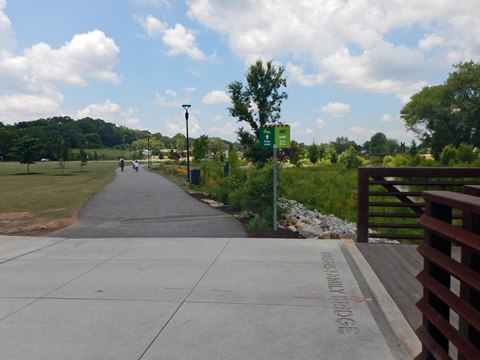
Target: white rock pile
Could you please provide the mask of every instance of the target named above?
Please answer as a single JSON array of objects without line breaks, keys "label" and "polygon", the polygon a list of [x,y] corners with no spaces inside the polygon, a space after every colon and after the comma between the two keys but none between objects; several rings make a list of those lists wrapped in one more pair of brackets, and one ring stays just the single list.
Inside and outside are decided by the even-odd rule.
[{"label": "white rock pile", "polygon": [[301,204],[293,200],[285,199],[281,199],[279,204],[285,211],[285,219],[279,221],[279,226],[297,233],[304,238],[329,239],[356,239],[356,224],[348,222],[338,218],[333,215],[324,215],[315,210],[308,210]]}]

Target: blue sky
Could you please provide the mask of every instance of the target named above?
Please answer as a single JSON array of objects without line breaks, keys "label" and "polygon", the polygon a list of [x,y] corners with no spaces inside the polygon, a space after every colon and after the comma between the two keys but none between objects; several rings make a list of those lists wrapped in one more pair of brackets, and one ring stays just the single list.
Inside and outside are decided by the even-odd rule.
[{"label": "blue sky", "polygon": [[283,104],[281,121],[292,125],[292,138],[305,144],[328,142],[342,135],[363,145],[376,131],[409,144],[414,137],[406,131],[399,112],[410,96],[426,85],[442,83],[457,62],[480,59],[480,18],[478,14],[478,0],[455,2],[448,0],[294,0],[191,0],[185,1],[163,0],[0,0],[0,121],[7,124],[66,114],[75,119],[89,116],[133,128],[144,129],[170,136],[186,132],[182,103],[191,103],[189,131],[191,138],[205,134],[233,141],[241,124],[229,116],[227,86],[234,81],[244,81],[248,66],[258,58],[270,60],[285,68],[289,98]]}]

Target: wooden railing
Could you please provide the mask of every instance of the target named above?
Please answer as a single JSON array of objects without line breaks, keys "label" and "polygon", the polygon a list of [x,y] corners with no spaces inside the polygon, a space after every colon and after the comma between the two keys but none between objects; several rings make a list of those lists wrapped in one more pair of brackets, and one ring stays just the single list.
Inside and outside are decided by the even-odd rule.
[{"label": "wooden railing", "polygon": [[[357,220],[357,242],[368,242],[368,238],[376,238],[421,240],[423,236],[423,231],[417,220],[424,212],[424,201],[421,195],[423,190],[448,190],[462,192],[462,185],[480,185],[480,168],[409,168],[359,167],[358,172],[358,197]],[[461,216],[454,213],[455,218]]]},{"label": "wooden railing", "polygon": [[[416,332],[422,344],[422,352],[415,359],[480,359],[480,198],[474,195],[480,194],[480,187],[467,186],[464,194],[445,191],[427,191],[423,193],[426,212],[419,221],[425,232],[424,241],[417,249],[424,259],[424,268],[417,277],[424,289],[423,298],[416,304],[423,316],[422,324]],[[463,213],[461,224],[453,225],[453,215],[455,208]],[[460,248],[460,259],[452,256],[452,247]]]}]

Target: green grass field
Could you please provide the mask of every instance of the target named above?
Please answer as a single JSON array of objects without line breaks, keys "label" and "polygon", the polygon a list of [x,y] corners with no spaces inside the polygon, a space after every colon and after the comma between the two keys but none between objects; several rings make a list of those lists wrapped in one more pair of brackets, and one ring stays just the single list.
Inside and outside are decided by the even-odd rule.
[{"label": "green grass field", "polygon": [[[33,229],[23,231],[22,227],[27,228],[27,224],[49,223],[54,228],[55,220],[61,224],[61,220],[74,218],[85,202],[113,179],[115,175],[114,170],[117,166],[117,162],[89,162],[80,172],[80,162],[67,162],[64,167],[63,174],[58,162],[50,162],[38,163],[30,165],[30,174],[27,174],[27,166],[17,163],[0,163],[0,196],[2,200],[0,204],[0,234],[11,233],[16,230],[14,233],[23,234]],[[11,230],[12,225],[19,228]]]},{"label": "green grass field", "polygon": [[279,175],[280,191],[279,196],[298,201],[311,210],[315,209],[324,214],[332,214],[342,219],[352,222],[356,222],[357,200],[356,190],[357,188],[357,169],[347,169],[343,166],[339,164],[323,164],[321,165],[308,167],[279,169]]}]

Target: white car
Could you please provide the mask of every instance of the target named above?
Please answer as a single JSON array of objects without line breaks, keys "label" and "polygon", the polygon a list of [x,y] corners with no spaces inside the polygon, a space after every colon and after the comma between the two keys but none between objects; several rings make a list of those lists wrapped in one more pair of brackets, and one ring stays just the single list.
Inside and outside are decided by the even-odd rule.
[{"label": "white car", "polygon": [[41,162],[47,162],[51,160],[47,158],[43,158],[42,157]]}]

